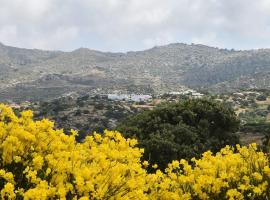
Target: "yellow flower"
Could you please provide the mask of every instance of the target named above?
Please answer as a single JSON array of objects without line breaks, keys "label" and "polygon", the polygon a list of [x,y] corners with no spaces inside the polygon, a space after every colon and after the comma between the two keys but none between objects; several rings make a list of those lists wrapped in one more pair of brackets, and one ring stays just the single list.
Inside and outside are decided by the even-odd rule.
[{"label": "yellow flower", "polygon": [[21,161],[21,157],[19,156],[14,156],[14,158],[13,158],[16,163],[20,162]]},{"label": "yellow flower", "polygon": [[227,194],[226,194],[229,199],[230,200],[239,200],[244,199],[243,195],[235,189],[231,189],[227,191]]},{"label": "yellow flower", "polygon": [[5,198],[11,199],[15,199],[16,196],[14,190],[14,185],[11,183],[7,183],[3,186],[5,187],[1,190],[1,199],[7,199]]},{"label": "yellow flower", "polygon": [[42,157],[43,156],[38,155],[34,157],[32,161],[34,166],[34,169],[37,170],[41,169],[43,165],[44,161]]},{"label": "yellow flower", "polygon": [[148,167],[149,166],[149,162],[147,161],[143,161],[143,165],[144,167]]},{"label": "yellow flower", "polygon": [[251,175],[255,178],[256,181],[261,181],[263,178],[261,174],[257,172],[255,172]]},{"label": "yellow flower", "polygon": [[258,187],[254,187],[253,192],[255,193],[253,194],[260,195],[262,194],[262,190]]},{"label": "yellow flower", "polygon": [[151,168],[157,169],[159,167],[157,166],[159,165],[155,164],[151,166],[153,167]]},{"label": "yellow flower", "polygon": [[268,177],[269,179],[270,177],[270,167],[268,166],[264,166],[263,171]]}]

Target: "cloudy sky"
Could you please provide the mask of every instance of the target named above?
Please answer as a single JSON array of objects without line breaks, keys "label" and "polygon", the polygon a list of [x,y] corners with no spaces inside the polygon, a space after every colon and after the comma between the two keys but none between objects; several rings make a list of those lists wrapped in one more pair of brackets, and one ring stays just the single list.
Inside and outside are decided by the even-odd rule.
[{"label": "cloudy sky", "polygon": [[199,43],[224,48],[246,49],[257,48],[270,48],[270,0],[0,0],[0,42],[9,45],[30,48],[36,48],[58,50],[72,50],[81,47],[85,47],[105,51],[118,51],[141,50],[157,45],[162,45],[175,42],[192,43]]}]

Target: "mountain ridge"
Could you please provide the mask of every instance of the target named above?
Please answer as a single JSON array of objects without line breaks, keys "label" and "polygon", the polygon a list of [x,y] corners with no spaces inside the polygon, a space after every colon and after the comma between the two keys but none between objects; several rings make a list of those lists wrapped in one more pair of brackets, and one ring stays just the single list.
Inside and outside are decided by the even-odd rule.
[{"label": "mountain ridge", "polygon": [[[131,51],[124,53],[103,52],[86,48],[80,48],[69,52],[59,51],[51,51],[32,49],[27,49],[0,45],[0,101],[11,100],[31,100],[57,97],[62,95],[67,91],[83,93],[99,90],[105,93],[117,90],[122,92],[147,93],[162,93],[172,91],[176,91],[182,87],[187,87],[199,89],[208,89],[216,92],[220,92],[224,90],[223,84],[231,85],[232,90],[242,89],[240,81],[246,79],[255,79],[260,80],[261,74],[270,72],[270,49],[242,50],[233,50],[221,49],[204,45],[196,44],[174,43],[162,46],[158,46],[142,51]],[[255,84],[259,81],[254,80],[251,85],[246,82],[245,87],[256,88],[270,88],[268,84]],[[28,96],[22,95],[27,92]]]},{"label": "mountain ridge", "polygon": [[210,48],[227,51],[243,52],[248,51],[253,51],[270,50],[270,46],[269,48],[263,48],[245,49],[223,48],[209,45],[197,43],[191,43],[175,42],[162,45],[156,45],[152,47],[143,49],[141,50],[137,50],[117,51],[109,51],[99,50],[87,47],[82,46],[71,50],[66,50],[56,49],[54,50],[50,49],[30,48],[19,47],[19,46],[8,45],[0,41],[0,46],[8,47],[26,50],[35,50],[51,52],[59,52],[68,53],[76,51],[81,49],[83,50],[87,50],[94,51],[102,53],[121,54],[126,54],[136,52],[142,52],[158,48],[168,47],[179,46],[195,46],[205,48]]}]

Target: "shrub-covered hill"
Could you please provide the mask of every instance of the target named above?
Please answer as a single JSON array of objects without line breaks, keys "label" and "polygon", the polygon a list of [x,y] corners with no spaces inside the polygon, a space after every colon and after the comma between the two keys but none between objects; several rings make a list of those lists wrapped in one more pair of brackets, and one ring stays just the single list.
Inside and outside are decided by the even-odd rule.
[{"label": "shrub-covered hill", "polygon": [[[106,129],[114,129],[118,123],[130,116],[137,114],[143,110],[152,109],[161,103],[168,102],[182,101],[190,97],[187,95],[173,95],[165,94],[159,97],[155,97],[152,101],[144,103],[144,105],[137,105],[131,102],[123,102],[111,101],[101,95],[91,96],[86,95],[69,97],[64,97],[50,101],[32,102],[28,104],[20,103],[21,109],[19,110],[28,109],[34,110],[34,119],[40,119],[44,117],[51,119],[55,122],[56,127],[64,128],[67,133],[71,128],[78,130],[82,139],[86,133],[101,132]],[[270,115],[268,107],[270,103],[269,92],[256,90],[257,91],[241,91],[237,93],[231,93],[219,95],[206,94],[204,98],[210,99],[221,102],[226,106],[233,109],[241,122],[240,133],[241,144],[249,144],[255,142],[258,144],[262,144],[265,135],[269,135],[270,125],[269,123]],[[266,101],[258,101],[256,97],[260,98],[262,96],[268,97]]]},{"label": "shrub-covered hill", "polygon": [[137,113],[139,111],[137,108],[133,107],[131,103],[126,102],[111,101],[105,97],[99,96],[93,96],[85,95],[77,97],[64,97],[57,99],[49,101],[44,101],[32,103],[26,106],[22,106],[21,110],[25,107],[34,111],[34,119],[40,119],[45,117],[54,121],[57,128],[64,128],[65,131],[68,132],[72,129],[79,130],[79,134],[78,139],[82,139],[89,133],[93,133],[94,131],[101,132],[106,129],[113,129],[118,122],[133,114]]},{"label": "shrub-covered hill", "polygon": [[158,199],[177,199],[181,200],[196,199],[211,199],[215,200],[226,199],[253,199],[258,200],[270,198],[270,178],[269,155],[258,151],[255,144],[245,147],[236,146],[235,148],[227,146],[214,155],[209,151],[203,154],[200,160],[192,159],[192,166],[186,160],[174,161],[169,165],[163,174],[155,164],[152,168],[157,168],[155,173],[148,173],[145,168],[149,163],[145,161],[141,162],[143,151],[136,146],[137,141],[133,139],[126,139],[118,132],[106,131],[104,136],[97,134],[87,137],[83,143],[77,143],[75,139],[76,131],[72,131],[71,135],[64,134],[63,130],[55,129],[52,122],[46,119],[38,121],[33,121],[33,115],[31,111],[23,111],[18,118],[9,107],[0,104],[0,190],[1,199],[45,199],[77,199],[81,200],[96,199],[143,199],[147,200]]}]

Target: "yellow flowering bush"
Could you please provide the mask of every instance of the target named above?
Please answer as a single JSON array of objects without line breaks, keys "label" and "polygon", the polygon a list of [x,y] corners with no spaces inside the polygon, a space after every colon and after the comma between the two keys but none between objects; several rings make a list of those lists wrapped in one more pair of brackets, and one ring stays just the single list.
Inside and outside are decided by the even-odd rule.
[{"label": "yellow flowering bush", "polygon": [[146,168],[150,166],[147,161],[141,162],[143,150],[136,147],[137,141],[133,139],[126,139],[118,132],[106,130],[104,135],[96,134],[87,137],[83,143],[77,143],[75,139],[77,132],[73,130],[71,135],[66,135],[63,130],[54,129],[54,123],[48,120],[34,121],[32,111],[23,111],[18,118],[10,108],[0,103],[0,191],[1,199],[79,199],[83,200],[92,199],[220,199],[270,199],[270,172],[268,156],[256,150],[256,144],[248,147],[226,147],[214,156],[211,152],[205,152],[199,160],[193,159],[191,164],[184,160],[171,162],[165,172],[159,171],[157,165],[151,166],[157,169],[155,173],[147,173]]},{"label": "yellow flowering bush", "polygon": [[[268,156],[261,152],[257,152],[257,148],[255,144],[253,144],[248,147],[241,147],[238,145],[235,149],[231,147],[227,146],[215,155],[210,152],[205,152],[200,160],[192,159],[193,164],[191,166],[186,160],[174,161],[168,166],[164,175],[158,170],[156,174],[147,176],[152,176],[153,181],[151,184],[153,188],[157,188],[153,195],[156,197],[158,191],[159,195],[158,198],[165,199],[181,199],[179,197],[184,196],[182,199],[231,199],[270,199],[270,172]],[[157,179],[157,174],[159,175]]]}]

